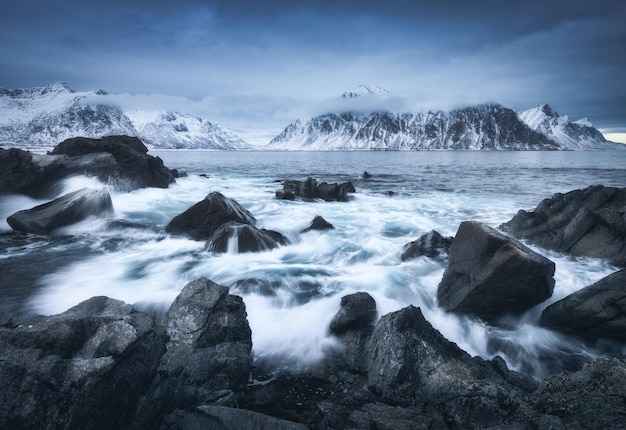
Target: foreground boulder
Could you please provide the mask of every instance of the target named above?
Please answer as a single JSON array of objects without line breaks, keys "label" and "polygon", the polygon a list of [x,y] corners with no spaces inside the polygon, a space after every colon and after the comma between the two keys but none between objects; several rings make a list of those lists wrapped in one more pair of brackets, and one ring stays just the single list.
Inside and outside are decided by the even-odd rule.
[{"label": "foreground boulder", "polygon": [[155,326],[154,319],[146,314],[134,311],[132,307],[122,302],[104,297],[94,297],[59,315],[16,319],[0,328],[0,429],[90,428],[128,428],[138,399],[147,391],[155,375],[159,359],[165,351],[166,334]]},{"label": "foreground boulder", "polygon": [[0,194],[17,193],[26,193],[26,190],[33,184],[42,182],[45,176],[44,170],[33,161],[33,154],[19,149],[13,148],[7,150],[0,148],[0,165],[3,167],[0,170]]},{"label": "foreground boulder", "polygon": [[205,198],[171,220],[165,228],[166,232],[172,234],[180,234],[188,236],[195,240],[209,240],[218,229],[223,225],[231,221],[240,224],[255,226],[256,220],[249,211],[245,209],[235,200],[224,196],[218,192],[210,192]]},{"label": "foreground boulder", "polygon": [[421,236],[416,240],[405,245],[400,258],[404,261],[421,256],[425,256],[431,258],[440,258],[447,255],[453,240],[453,237],[443,237],[437,231],[433,230]]},{"label": "foreground boulder", "polygon": [[237,394],[248,381],[252,364],[250,352],[252,345],[250,328],[247,321],[244,303],[240,297],[228,294],[228,289],[204,278],[200,278],[186,285],[167,312],[165,319],[166,329],[169,340],[166,346],[167,350],[161,359],[157,377],[154,381],[147,396],[141,400],[135,420],[143,428],[155,428],[162,419],[176,409],[188,410],[203,404],[216,404],[234,407],[237,403]]},{"label": "foreground boulder", "polygon": [[175,172],[165,167],[162,160],[158,157],[154,157],[147,154],[148,150],[138,138],[126,136],[109,136],[98,139],[79,137],[68,139],[56,146],[50,154],[55,155],[63,154],[72,157],[79,157],[97,153],[108,153],[112,155],[119,167],[118,172],[110,172],[116,176],[102,178],[106,173],[99,175],[100,179],[117,184],[119,188],[129,190],[148,187],[166,188],[175,181]]},{"label": "foreground boulder", "polygon": [[557,193],[553,197],[544,200],[531,212],[520,210],[512,220],[501,225],[501,229],[517,237],[526,239],[542,247],[573,255],[607,259],[620,266],[626,266],[626,218],[624,210],[626,206],[626,188],[606,187],[600,185],[572,191],[565,194]]},{"label": "foreground boulder", "polygon": [[529,249],[517,241],[481,223],[468,221],[460,225],[449,252],[449,262],[437,291],[438,304],[448,311],[472,314],[488,321],[492,321],[508,314],[518,314],[544,301],[551,296],[553,291],[555,266],[553,262]]},{"label": "foreground boulder", "polygon": [[608,338],[626,342],[626,269],[612,274],[591,285],[584,288],[562,299],[547,307],[541,314],[540,324],[546,327],[576,334],[582,337],[591,339]]},{"label": "foreground boulder", "polygon": [[285,245],[289,241],[280,233],[275,231],[263,229],[259,229],[250,225],[232,222],[228,222],[217,229],[208,242],[207,241],[206,249],[211,252],[223,253],[230,252],[234,253],[257,252],[274,249],[280,245]]},{"label": "foreground boulder", "polygon": [[341,184],[334,183],[330,184],[325,182],[318,184],[315,178],[309,178],[304,181],[289,180],[284,182],[283,187],[283,191],[276,191],[276,198],[287,200],[293,200],[297,197],[308,199],[322,199],[326,201],[337,201],[346,202],[350,199],[348,193],[355,193],[354,185],[350,182],[346,182]]},{"label": "foreground boulder", "polygon": [[65,195],[52,201],[27,210],[18,211],[7,218],[7,223],[16,231],[39,234],[49,234],[58,228],[76,223],[85,219],[90,216],[102,217],[112,214],[113,208],[110,194],[104,189],[89,189],[85,188]]}]

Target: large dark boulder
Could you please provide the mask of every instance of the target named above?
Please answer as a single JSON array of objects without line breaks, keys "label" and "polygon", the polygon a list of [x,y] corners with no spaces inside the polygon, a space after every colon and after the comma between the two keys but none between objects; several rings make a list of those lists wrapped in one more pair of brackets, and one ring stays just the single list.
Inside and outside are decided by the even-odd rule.
[{"label": "large dark boulder", "polygon": [[501,229],[517,237],[526,239],[542,247],[573,255],[607,259],[620,266],[626,266],[626,188],[605,187],[599,185],[580,190],[575,190],[564,194],[558,193],[548,199],[543,200],[532,212],[520,210],[511,221],[500,225]]},{"label": "large dark boulder", "polygon": [[582,337],[593,339],[604,338],[609,338],[621,341],[626,341],[626,269],[612,274],[589,286],[577,291],[547,307],[541,314],[540,324],[546,327],[560,330],[576,334]]},{"label": "large dark boulder", "polygon": [[91,189],[85,188],[65,195],[52,201],[27,210],[18,211],[7,218],[7,222],[14,230],[19,231],[38,234],[49,234],[58,228],[79,222],[90,216],[102,217],[112,214],[113,208],[110,194],[104,189]]},{"label": "large dark boulder", "polygon": [[206,247],[208,251],[220,253],[231,252],[235,253],[256,252],[273,249],[277,247],[288,243],[287,239],[280,233],[272,230],[260,229],[247,224],[241,224],[234,222],[228,222],[217,229],[210,239],[207,243]]},{"label": "large dark boulder", "polygon": [[280,199],[289,200],[293,200],[297,197],[305,199],[322,199],[326,201],[334,201],[347,202],[349,199],[349,193],[355,193],[354,185],[349,181],[341,184],[335,183],[330,184],[325,182],[318,184],[315,178],[308,178],[304,181],[290,180],[283,182],[283,191],[276,191],[276,197]]},{"label": "large dark boulder", "polygon": [[492,321],[508,314],[519,314],[544,301],[551,296],[553,291],[555,266],[553,262],[531,250],[517,241],[481,223],[466,221],[460,225],[449,252],[449,262],[438,288],[437,296],[440,306],[449,311],[476,315],[488,321]]},{"label": "large dark boulder", "polygon": [[147,154],[148,150],[138,138],[126,136],[108,136],[98,139],[78,137],[65,140],[54,148],[51,154],[56,155],[64,154],[71,157],[76,157],[99,153],[108,153],[113,156],[119,167],[119,177],[105,177],[100,179],[115,183],[119,188],[132,190],[138,188],[150,187],[167,188],[175,179],[175,173],[163,165],[163,161],[158,157],[154,157]]},{"label": "large dark boulder", "polygon": [[343,358],[351,369],[360,372],[366,372],[366,363],[364,351],[366,350],[366,345],[374,329],[374,324],[378,315],[375,301],[367,292],[359,292],[342,297],[340,309],[330,322],[330,332],[339,338],[343,346],[341,353]]},{"label": "large dark boulder", "polygon": [[139,398],[144,395],[156,373],[160,357],[165,352],[166,334],[155,325],[154,319],[146,314],[134,311],[132,307],[122,302],[104,297],[94,297],[61,314],[48,317],[22,317],[0,327],[0,429],[50,429],[57,428],[76,429],[89,428],[94,429],[127,428],[131,425],[133,412]]},{"label": "large dark boulder", "polygon": [[14,148],[8,150],[0,148],[0,166],[3,166],[0,170],[0,194],[17,193],[21,193],[33,184],[41,182],[45,175],[44,170],[33,161],[33,155],[29,152]]},{"label": "large dark boulder", "polygon": [[168,337],[167,350],[161,360],[158,376],[154,381],[148,396],[142,400],[135,421],[147,428],[153,428],[164,417],[176,409],[189,410],[201,404],[216,404],[234,407],[237,403],[237,394],[248,381],[252,366],[251,355],[251,331],[247,321],[244,303],[240,297],[228,294],[228,289],[203,278],[187,283],[165,315],[165,324]]},{"label": "large dark boulder", "polygon": [[171,220],[166,227],[165,231],[171,234],[181,234],[186,235],[195,240],[209,240],[218,229],[223,225],[231,221],[237,223],[255,226],[256,222],[255,218],[235,200],[224,196],[218,192],[210,192],[205,198]]},{"label": "large dark boulder", "polygon": [[401,256],[402,261],[404,261],[421,256],[425,256],[431,258],[440,258],[446,256],[454,239],[451,237],[444,237],[436,231],[432,230],[412,242],[406,244],[403,248]]}]

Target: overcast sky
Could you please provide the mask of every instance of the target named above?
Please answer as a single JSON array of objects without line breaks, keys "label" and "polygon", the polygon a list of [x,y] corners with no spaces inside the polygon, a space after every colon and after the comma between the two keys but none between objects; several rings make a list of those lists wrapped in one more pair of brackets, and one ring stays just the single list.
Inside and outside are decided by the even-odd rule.
[{"label": "overcast sky", "polygon": [[332,98],[363,83],[376,84],[395,94],[394,104],[421,110],[457,107],[484,102],[497,102],[519,111],[547,102],[562,115],[569,115],[572,120],[587,117],[604,132],[626,132],[626,2],[619,0],[535,0],[513,1],[500,0],[454,1],[368,0],[214,1],[192,0],[54,0],[4,0],[0,17],[0,87],[15,88],[42,86],[61,80],[79,92],[103,88],[116,97],[120,104],[176,109],[225,123],[248,140],[264,144],[295,118],[322,112]]}]

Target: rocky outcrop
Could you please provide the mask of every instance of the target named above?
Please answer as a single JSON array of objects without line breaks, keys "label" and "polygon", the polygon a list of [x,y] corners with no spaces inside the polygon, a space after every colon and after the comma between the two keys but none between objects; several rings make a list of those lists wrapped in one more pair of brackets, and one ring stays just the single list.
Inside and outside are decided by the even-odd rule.
[{"label": "rocky outcrop", "polygon": [[223,225],[231,221],[240,224],[244,224],[252,226],[256,226],[256,219],[234,199],[227,198],[218,192],[210,192],[205,198],[171,220],[165,228],[166,232],[172,234],[180,234],[188,236],[195,240],[209,240],[218,229]]},{"label": "rocky outcrop", "polygon": [[161,356],[165,352],[166,334],[156,327],[152,317],[133,310],[132,306],[104,297],[94,297],[59,315],[16,319],[0,328],[0,400],[0,428],[8,429],[97,428],[127,428],[137,401],[147,391],[154,376]]},{"label": "rocky outcrop", "polygon": [[76,175],[83,175],[96,177],[101,181],[111,185],[120,190],[129,191],[137,188],[152,187],[167,188],[178,175],[177,171],[166,168],[161,159],[147,154],[147,149],[139,139],[126,136],[111,136],[100,139],[74,138],[66,140],[57,146],[51,153],[46,155],[34,154],[17,149],[0,150],[0,164],[7,167],[0,172],[0,194],[19,193],[39,197],[50,195],[59,180]]},{"label": "rocky outcrop", "polygon": [[564,194],[558,193],[548,199],[543,200],[532,212],[520,210],[512,220],[501,225],[500,229],[520,238],[526,239],[539,246],[576,256],[583,256],[606,259],[620,266],[626,266],[626,188],[605,187],[598,185],[581,190],[575,190]]},{"label": "rocky outcrop", "polygon": [[236,253],[257,252],[274,249],[280,245],[285,245],[289,241],[280,233],[275,231],[257,228],[247,224],[241,224],[234,222],[228,222],[217,229],[209,240],[206,245],[206,249],[211,252],[223,253],[228,252]]},{"label": "rocky outcrop", "polygon": [[366,369],[365,351],[367,342],[371,336],[377,316],[376,304],[374,300],[368,293],[362,292],[358,292],[353,294],[342,297],[341,302],[340,309],[333,318],[330,324],[330,332],[339,338],[343,346],[341,353],[342,357],[352,370],[365,373]]},{"label": "rocky outcrop", "polygon": [[626,338],[626,269],[612,274],[591,285],[584,288],[562,299],[547,307],[541,314],[540,324],[546,327],[572,333],[588,339],[609,338],[624,342]]},{"label": "rocky outcrop", "polygon": [[518,314],[544,301],[551,296],[553,291],[555,266],[553,262],[531,250],[517,241],[481,223],[468,221],[460,225],[449,252],[449,262],[438,288],[437,296],[440,306],[449,311],[454,312],[472,314],[488,321],[492,321],[508,314]]},{"label": "rocky outcrop", "polygon": [[453,240],[453,237],[444,237],[436,231],[432,230],[412,242],[406,244],[403,248],[401,256],[402,261],[404,261],[421,256],[425,256],[431,258],[439,258],[447,256],[449,250]]},{"label": "rocky outcrop", "polygon": [[148,150],[138,138],[126,136],[108,136],[100,139],[94,139],[79,137],[68,139],[56,146],[50,154],[54,155],[63,154],[73,157],[78,157],[98,153],[108,153],[112,155],[119,167],[119,177],[100,178],[110,182],[116,183],[119,188],[129,190],[148,187],[166,188],[176,180],[171,170],[167,168],[159,157],[153,157],[147,154]]},{"label": "rocky outcrop", "polygon": [[91,216],[101,217],[111,215],[113,211],[111,197],[105,189],[89,189],[85,188],[68,194],[44,204],[27,210],[18,211],[7,218],[7,223],[16,231],[39,234],[49,234],[58,228],[79,222]]},{"label": "rocky outcrop", "polygon": [[309,177],[306,181],[301,181],[289,180],[284,182],[283,187],[283,191],[277,191],[276,196],[278,199],[293,200],[297,197],[310,200],[317,199],[321,199],[327,201],[336,201],[345,202],[349,201],[349,193],[355,193],[354,185],[350,182],[341,183],[341,184],[334,183],[330,184],[325,182],[318,184],[316,179]]},{"label": "rocky outcrop", "polygon": [[308,232],[314,230],[323,230],[334,229],[334,226],[330,223],[320,216],[316,216],[306,228],[302,230],[302,233]]}]

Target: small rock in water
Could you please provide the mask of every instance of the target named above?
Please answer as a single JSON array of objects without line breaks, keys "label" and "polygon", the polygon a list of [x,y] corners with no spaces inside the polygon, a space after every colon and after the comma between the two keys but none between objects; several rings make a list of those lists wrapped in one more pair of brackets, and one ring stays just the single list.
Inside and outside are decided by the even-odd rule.
[{"label": "small rock in water", "polygon": [[334,226],[330,223],[320,216],[316,216],[309,225],[309,226],[302,230],[302,234],[303,233],[313,230],[321,230],[334,229]]}]

